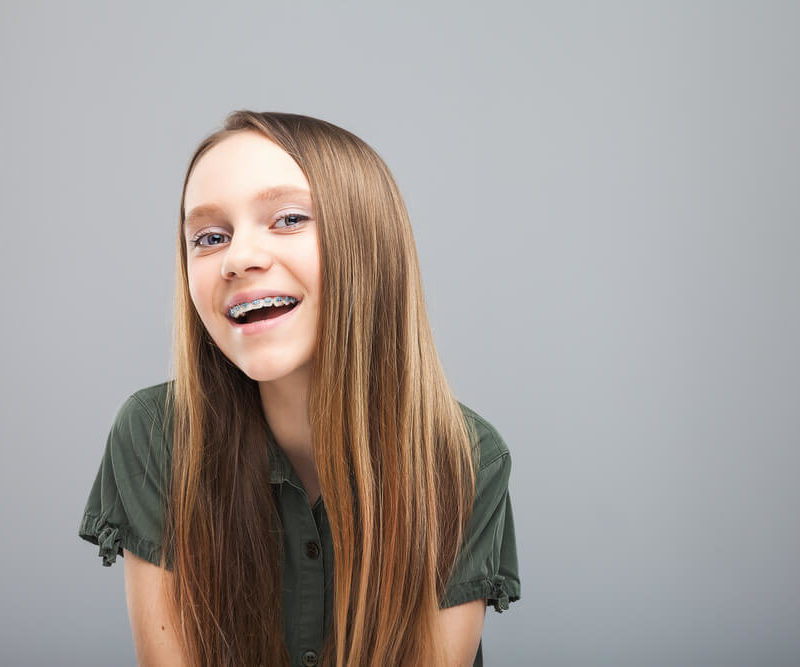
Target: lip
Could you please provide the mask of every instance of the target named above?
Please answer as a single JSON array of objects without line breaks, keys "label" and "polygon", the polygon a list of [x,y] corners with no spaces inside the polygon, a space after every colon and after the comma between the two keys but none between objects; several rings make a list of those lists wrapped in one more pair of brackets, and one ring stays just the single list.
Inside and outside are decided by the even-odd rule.
[{"label": "lip", "polygon": [[261,298],[279,296],[291,296],[297,299],[298,305],[301,303],[300,297],[290,291],[270,290],[254,290],[236,293],[233,296],[224,307],[223,314],[227,316],[231,308],[236,305],[246,302],[250,302]]},{"label": "lip", "polygon": [[[280,325],[290,320],[294,314],[301,306],[302,302],[298,300],[297,304],[289,311],[277,317],[248,323],[238,323],[230,318],[227,318],[234,330],[242,335],[247,336],[255,335]],[[266,296],[277,296],[281,293],[276,292],[272,294]]]}]

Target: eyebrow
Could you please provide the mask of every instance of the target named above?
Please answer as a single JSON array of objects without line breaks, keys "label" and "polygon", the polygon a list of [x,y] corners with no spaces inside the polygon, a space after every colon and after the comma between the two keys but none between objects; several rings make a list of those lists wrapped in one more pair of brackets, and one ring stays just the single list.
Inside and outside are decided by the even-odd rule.
[{"label": "eyebrow", "polygon": [[[298,195],[310,197],[310,193],[307,189],[295,186],[287,185],[280,185],[271,187],[258,191],[251,199],[252,203],[263,201],[273,201],[286,196]],[[183,226],[187,226],[198,219],[224,213],[223,209],[217,205],[212,203],[210,204],[204,204],[194,207],[185,218]]]}]

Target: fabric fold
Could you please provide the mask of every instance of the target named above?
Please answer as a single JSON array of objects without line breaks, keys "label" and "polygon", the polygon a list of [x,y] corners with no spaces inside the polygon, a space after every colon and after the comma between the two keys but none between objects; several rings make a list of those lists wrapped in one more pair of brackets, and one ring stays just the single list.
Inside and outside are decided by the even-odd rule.
[{"label": "fabric fold", "polygon": [[[123,548],[156,565],[161,565],[161,546],[138,536],[127,526],[116,522],[105,516],[92,514],[87,512],[82,518],[79,529],[79,536],[91,543],[99,546],[99,555],[104,566],[110,566],[116,562],[118,556],[124,556]],[[166,568],[171,570],[172,566],[171,557],[168,553]]]},{"label": "fabric fold", "polygon": [[500,613],[505,610],[509,610],[510,595],[505,577],[498,574],[493,577],[489,582],[490,592],[487,599],[494,601],[495,610]]},{"label": "fabric fold", "polygon": [[99,554],[103,559],[103,566],[111,566],[116,560],[122,542],[119,527],[117,527],[106,524],[97,534],[97,538],[99,546]]}]

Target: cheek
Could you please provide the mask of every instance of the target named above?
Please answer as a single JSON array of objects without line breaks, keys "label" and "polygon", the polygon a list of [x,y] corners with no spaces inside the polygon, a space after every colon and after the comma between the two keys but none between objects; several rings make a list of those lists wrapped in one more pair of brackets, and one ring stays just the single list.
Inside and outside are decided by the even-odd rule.
[{"label": "cheek", "polygon": [[197,301],[198,287],[196,278],[190,270],[187,277],[188,288],[191,299],[197,309]]},{"label": "cheek", "polygon": [[202,317],[207,307],[208,282],[203,273],[190,265],[187,274],[187,280],[190,297],[195,308]]}]

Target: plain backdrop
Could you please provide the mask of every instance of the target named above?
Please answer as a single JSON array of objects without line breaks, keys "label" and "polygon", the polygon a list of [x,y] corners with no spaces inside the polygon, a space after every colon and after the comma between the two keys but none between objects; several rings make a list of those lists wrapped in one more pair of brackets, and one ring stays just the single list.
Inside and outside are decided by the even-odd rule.
[{"label": "plain backdrop", "polygon": [[114,414],[129,393],[168,378],[175,233],[183,174],[194,146],[235,108],[288,111],[325,118],[360,135],[382,155],[397,178],[411,214],[436,341],[455,394],[497,426],[513,453],[512,484],[523,598],[503,614],[488,611],[483,638],[487,665],[771,667],[800,665],[800,267],[800,5],[796,2],[365,2],[138,2],[16,2],[0,5],[2,285],[2,578],[0,582],[0,662],[4,665],[135,665],[125,600],[122,558],[110,569],[76,532]]}]

